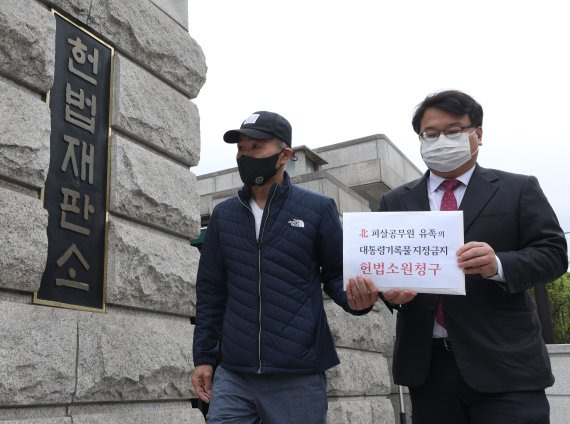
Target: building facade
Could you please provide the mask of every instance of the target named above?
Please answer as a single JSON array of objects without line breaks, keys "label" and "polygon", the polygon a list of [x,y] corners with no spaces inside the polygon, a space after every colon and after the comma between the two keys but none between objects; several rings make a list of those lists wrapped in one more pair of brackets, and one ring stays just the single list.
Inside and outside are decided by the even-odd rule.
[{"label": "building facade", "polygon": [[[200,148],[199,114],[192,100],[197,96],[207,76],[204,52],[188,32],[188,13],[186,0],[143,0],[128,2],[121,0],[0,0],[0,281],[0,422],[13,424],[178,423],[204,423],[204,417],[193,402],[191,350],[195,299],[193,289],[199,252],[188,243],[200,233],[199,202],[196,179],[189,167],[198,164]],[[50,262],[56,273],[66,270],[52,279],[45,270]],[[54,178],[61,183],[54,192],[49,180]]]}]

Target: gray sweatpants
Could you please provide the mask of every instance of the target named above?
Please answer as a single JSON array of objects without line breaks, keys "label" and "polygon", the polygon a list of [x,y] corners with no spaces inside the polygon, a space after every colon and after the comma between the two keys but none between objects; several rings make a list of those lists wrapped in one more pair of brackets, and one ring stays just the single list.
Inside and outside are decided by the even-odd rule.
[{"label": "gray sweatpants", "polygon": [[221,366],[216,369],[213,385],[213,393],[207,418],[207,424],[223,423],[228,424],[289,424],[293,423],[314,424],[326,424],[327,403],[326,390],[327,384],[324,372],[316,374],[302,375],[285,375],[265,374],[255,375],[236,373],[226,370]]}]

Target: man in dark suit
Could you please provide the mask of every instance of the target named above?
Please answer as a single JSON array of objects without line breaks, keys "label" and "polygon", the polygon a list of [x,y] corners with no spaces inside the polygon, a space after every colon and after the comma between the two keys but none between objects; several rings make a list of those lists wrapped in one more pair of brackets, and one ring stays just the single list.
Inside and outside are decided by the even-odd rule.
[{"label": "man in dark suit", "polygon": [[463,210],[465,244],[457,252],[457,262],[466,275],[466,296],[417,294],[408,290],[389,290],[382,295],[387,305],[398,309],[393,371],[395,383],[410,387],[414,424],[471,424],[549,423],[549,405],[543,390],[554,383],[547,350],[541,336],[541,326],[527,290],[551,282],[566,271],[568,264],[566,240],[555,215],[536,178],[481,167],[476,163],[479,148],[482,144],[482,108],[473,98],[459,91],[446,91],[429,96],[418,106],[412,121],[415,132],[419,134],[422,156],[429,169],[422,178],[388,192],[381,198],[380,211]]}]

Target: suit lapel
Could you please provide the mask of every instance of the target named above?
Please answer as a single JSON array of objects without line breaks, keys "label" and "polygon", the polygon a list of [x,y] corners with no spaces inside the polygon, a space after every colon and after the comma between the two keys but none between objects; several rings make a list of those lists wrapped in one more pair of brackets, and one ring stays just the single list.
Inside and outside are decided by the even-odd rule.
[{"label": "suit lapel", "polygon": [[407,211],[428,211],[430,210],[428,194],[427,193],[427,182],[428,170],[421,179],[415,181],[406,186],[409,191],[405,193],[402,197],[405,206]]},{"label": "suit lapel", "polygon": [[[496,182],[498,178],[495,172],[476,165],[476,168],[471,178],[459,208],[464,213],[464,229],[465,233],[493,196],[498,188]],[[430,211],[429,199],[427,192],[427,184],[428,170],[422,178],[411,183],[405,186],[408,190],[402,197],[406,211]]]},{"label": "suit lapel", "polygon": [[485,169],[476,164],[476,168],[470,180],[461,203],[458,209],[463,210],[464,218],[464,231],[466,232],[483,209],[494,195],[498,188],[498,185],[494,183],[498,178],[496,174],[491,170]]}]

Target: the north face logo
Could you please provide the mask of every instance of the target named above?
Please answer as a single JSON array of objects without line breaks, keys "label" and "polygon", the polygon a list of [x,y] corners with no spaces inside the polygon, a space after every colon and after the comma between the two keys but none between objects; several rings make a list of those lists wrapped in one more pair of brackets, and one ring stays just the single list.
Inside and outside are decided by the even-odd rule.
[{"label": "the north face logo", "polygon": [[304,223],[302,220],[298,219],[294,219],[287,222],[293,227],[305,228],[304,227]]}]

